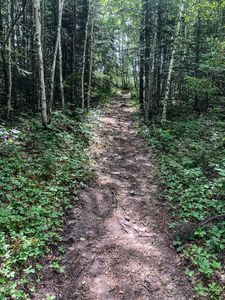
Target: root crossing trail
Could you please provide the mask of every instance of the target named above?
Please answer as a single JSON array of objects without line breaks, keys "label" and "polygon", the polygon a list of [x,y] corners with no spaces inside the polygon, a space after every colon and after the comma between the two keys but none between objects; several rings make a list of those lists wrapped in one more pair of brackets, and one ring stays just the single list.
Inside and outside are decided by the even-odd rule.
[{"label": "root crossing trail", "polygon": [[72,211],[65,233],[65,241],[66,253],[63,257],[63,261],[66,267],[65,275],[49,277],[43,284],[44,292],[37,295],[34,299],[45,299],[41,295],[49,293],[56,296],[56,299],[67,300],[73,299],[100,300],[165,300],[169,299],[178,300],[194,299],[189,285],[181,270],[179,258],[171,247],[166,229],[167,223],[168,210],[164,204],[157,199],[157,176],[152,156],[146,144],[138,135],[132,115],[132,109],[125,105],[126,100],[121,98],[114,101],[106,111],[104,115],[100,120],[101,124],[96,141],[90,149],[93,160],[93,166],[96,176],[90,185],[81,193],[79,202]]}]

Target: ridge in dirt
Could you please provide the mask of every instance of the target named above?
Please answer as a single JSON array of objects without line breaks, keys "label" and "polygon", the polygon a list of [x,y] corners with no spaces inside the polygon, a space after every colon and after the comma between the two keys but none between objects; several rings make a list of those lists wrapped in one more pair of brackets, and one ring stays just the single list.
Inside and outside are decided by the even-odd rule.
[{"label": "ridge in dirt", "polygon": [[139,137],[133,116],[134,109],[126,104],[126,97],[118,97],[108,107],[100,119],[100,126],[94,143],[90,148],[95,178],[79,195],[80,201],[74,206],[69,217],[64,234],[64,244],[66,251],[62,259],[65,266],[65,274],[47,273],[38,293],[33,296],[35,300],[43,299],[43,295],[52,295],[59,300],[85,299],[90,300],[167,300],[171,299],[178,300],[194,299],[191,287],[183,272],[180,259],[172,247],[167,233],[168,215],[167,205],[158,199],[159,186],[159,180],[154,163],[154,155],[150,152],[146,143]]}]

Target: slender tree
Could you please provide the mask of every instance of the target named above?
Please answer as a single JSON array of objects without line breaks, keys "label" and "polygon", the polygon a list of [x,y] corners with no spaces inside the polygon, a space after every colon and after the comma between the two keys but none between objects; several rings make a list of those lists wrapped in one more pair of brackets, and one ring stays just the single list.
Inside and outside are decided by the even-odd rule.
[{"label": "slender tree", "polygon": [[58,32],[59,39],[58,43],[59,57],[59,73],[60,89],[61,97],[62,109],[65,110],[65,98],[64,91],[63,74],[63,67],[62,50],[61,34],[62,28],[62,19],[63,11],[65,0],[61,0],[61,1],[59,4],[59,24],[58,28],[59,34]]},{"label": "slender tree", "polygon": [[85,77],[86,59],[87,52],[88,38],[88,33],[90,22],[90,18],[91,10],[92,0],[89,0],[88,2],[87,19],[85,29],[85,33],[84,44],[83,51],[82,68],[81,85],[81,92],[82,110],[86,109],[85,108]]},{"label": "slender tree", "polygon": [[90,106],[91,92],[92,84],[92,80],[93,62],[93,57],[94,39],[94,16],[92,16],[91,24],[90,39],[90,51],[89,68],[89,76],[88,85],[87,102],[87,110],[89,110]]},{"label": "slender tree", "polygon": [[162,116],[163,120],[166,120],[167,116],[167,112],[168,100],[169,99],[171,83],[172,73],[174,66],[174,60],[177,49],[177,40],[179,36],[181,25],[182,20],[184,13],[184,1],[182,1],[181,4],[179,18],[178,22],[175,36],[172,49],[171,58],[170,60],[168,74],[166,84],[166,89],[164,98],[163,103],[163,112]]},{"label": "slender tree", "polygon": [[36,40],[38,51],[38,60],[39,76],[39,80],[41,95],[41,112],[43,125],[46,126],[48,123],[47,103],[46,90],[45,82],[44,69],[43,55],[42,36],[42,27],[41,22],[42,18],[40,0],[33,0],[34,14],[35,18],[36,34]]},{"label": "slender tree", "polygon": [[[9,118],[11,109],[12,93],[12,45],[11,34],[8,39],[8,82],[9,86],[8,87],[8,93],[7,110],[7,118]],[[8,32],[10,32],[12,25],[12,18],[11,14],[12,6],[11,8],[12,2],[9,0],[8,1]]]},{"label": "slender tree", "polygon": [[57,58],[57,54],[59,54],[59,61],[60,79],[60,83],[61,99],[63,111],[65,108],[64,89],[63,83],[62,64],[62,45],[61,40],[62,20],[63,12],[65,1],[66,0],[59,0],[58,3],[58,21],[57,34],[54,52],[52,68],[51,73],[50,93],[49,110],[51,116],[52,114],[52,110],[54,93],[55,79],[55,75]]},{"label": "slender tree", "polygon": [[145,25],[144,18],[144,4],[145,4],[144,0],[142,0],[142,11],[140,31],[140,41],[139,39],[140,48],[139,52],[140,58],[140,74],[139,91],[140,109],[141,112],[144,113],[144,46],[144,23]]},{"label": "slender tree", "polygon": [[[195,78],[198,79],[199,77],[199,70],[200,56],[200,52],[201,34],[201,17],[200,8],[199,6],[201,2],[201,0],[197,0],[196,3],[197,7],[198,7],[197,11],[197,15],[195,25],[195,64]],[[198,93],[195,93],[194,102],[194,109],[197,113],[198,112],[200,111],[199,104],[199,97]]]}]

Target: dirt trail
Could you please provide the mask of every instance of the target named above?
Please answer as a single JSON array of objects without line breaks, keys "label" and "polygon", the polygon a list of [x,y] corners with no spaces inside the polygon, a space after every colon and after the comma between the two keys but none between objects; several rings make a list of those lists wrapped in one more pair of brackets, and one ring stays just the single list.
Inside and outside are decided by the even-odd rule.
[{"label": "dirt trail", "polygon": [[171,247],[166,230],[168,212],[166,207],[157,198],[157,177],[152,156],[146,144],[138,135],[132,116],[132,109],[126,106],[124,99],[116,99],[108,109],[102,118],[98,136],[95,143],[91,148],[96,178],[81,194],[79,203],[75,206],[71,214],[65,234],[66,253],[63,257],[63,262],[67,268],[64,276],[50,275],[45,280],[41,289],[34,299],[46,299],[46,294],[56,295],[56,299],[67,300],[73,299],[100,300],[165,300],[169,299],[178,300],[194,299],[189,285],[179,266],[179,258]]}]

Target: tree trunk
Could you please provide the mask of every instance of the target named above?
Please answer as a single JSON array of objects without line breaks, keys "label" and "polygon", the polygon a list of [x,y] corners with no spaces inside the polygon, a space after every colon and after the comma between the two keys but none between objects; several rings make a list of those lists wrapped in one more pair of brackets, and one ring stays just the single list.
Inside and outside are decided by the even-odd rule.
[{"label": "tree trunk", "polygon": [[62,54],[61,37],[62,19],[63,11],[65,0],[59,0],[58,3],[58,24],[56,42],[54,52],[52,68],[51,73],[50,93],[49,110],[50,116],[52,115],[53,99],[54,95],[55,77],[56,66],[57,56],[58,50],[59,52],[59,60],[60,80],[60,87],[62,104],[62,108],[64,109],[65,103],[64,96],[64,92],[62,72]]},{"label": "tree trunk", "polygon": [[143,115],[144,111],[144,2],[143,0],[142,7],[142,16],[141,21],[140,38],[139,42],[140,46],[140,73],[139,90],[139,96],[140,110]]},{"label": "tree trunk", "polygon": [[[38,105],[37,101],[38,97],[37,88],[37,80],[36,76],[37,72],[37,63],[35,57],[36,57],[36,53],[34,45],[34,41],[32,37],[31,39],[31,63],[32,77],[31,82],[32,80],[31,94],[32,100],[33,116],[35,116],[37,111]],[[34,29],[32,25],[32,33],[34,36]],[[32,5],[30,10],[31,16],[32,14]]]},{"label": "tree trunk", "polygon": [[[8,82],[9,86],[8,87],[7,104],[7,118],[9,118],[11,109],[12,90],[12,45],[11,34],[8,40]],[[11,2],[12,1],[8,0],[8,27],[10,31],[10,29],[12,24],[11,13]]]},{"label": "tree trunk", "polygon": [[155,108],[158,113],[159,106],[161,101],[161,84],[162,80],[161,65],[162,46],[161,44],[162,34],[162,4],[161,0],[158,1],[157,18],[157,29],[156,48],[156,103]]},{"label": "tree trunk", "polygon": [[88,86],[87,103],[87,110],[89,110],[90,106],[91,91],[92,83],[92,77],[93,61],[93,48],[94,42],[93,44],[94,40],[93,36],[94,34],[94,19],[92,19],[91,24],[91,31],[90,35],[91,33],[90,40],[90,54],[89,71],[89,79]]},{"label": "tree trunk", "polygon": [[59,54],[59,72],[60,88],[61,98],[62,110],[65,110],[65,100],[64,91],[63,74],[63,70],[62,53],[62,48],[61,37],[62,25],[62,21],[63,9],[65,0],[61,0],[61,5],[59,13],[59,19],[60,17],[59,24],[59,42],[58,46]]},{"label": "tree trunk", "polygon": [[163,103],[163,110],[162,119],[165,120],[167,119],[167,111],[168,101],[170,93],[171,83],[172,72],[174,67],[174,60],[177,49],[177,41],[179,34],[181,26],[181,24],[184,12],[184,2],[182,1],[180,9],[180,13],[175,36],[174,43],[171,56],[168,73],[166,84],[166,89],[164,98]]},{"label": "tree trunk", "polygon": [[76,91],[77,89],[75,77],[76,67],[76,46],[75,48],[76,42],[76,7],[76,0],[73,0],[73,19],[72,36],[73,41],[72,45],[73,57],[72,56],[73,61],[72,74],[72,96],[73,102],[76,106],[77,102],[77,95]]},{"label": "tree trunk", "polygon": [[135,59],[132,66],[133,68],[133,80],[134,84],[135,92],[136,97],[138,97],[139,92],[138,85],[137,68],[137,58],[135,58]]},{"label": "tree trunk", "polygon": [[86,109],[85,108],[85,75],[86,59],[87,47],[88,35],[88,31],[90,19],[91,3],[92,0],[89,0],[88,7],[88,12],[85,29],[85,36],[83,52],[82,67],[81,85],[81,92],[82,110]]},{"label": "tree trunk", "polygon": [[[198,13],[196,21],[196,26],[195,24],[196,30],[196,39],[195,44],[196,42],[195,53],[195,77],[196,79],[199,78],[199,72],[200,56],[200,52],[201,34],[201,23],[200,8],[198,8]],[[195,94],[194,101],[194,110],[198,113],[200,113],[199,100],[199,96],[196,92]],[[200,0],[197,0],[197,4],[199,5],[200,4]]]},{"label": "tree trunk", "polygon": [[34,13],[35,17],[36,35],[36,40],[38,51],[38,60],[39,76],[39,80],[41,99],[41,110],[42,122],[45,127],[48,123],[47,103],[46,92],[45,82],[44,69],[43,56],[42,35],[41,14],[40,0],[33,0]]},{"label": "tree trunk", "polygon": [[150,37],[151,39],[150,28],[150,4],[148,0],[145,0],[145,61],[144,59],[145,65],[145,94],[144,103],[145,117],[145,121],[148,122],[149,120],[149,118],[152,114],[152,109],[150,93],[150,48],[151,44]]}]

